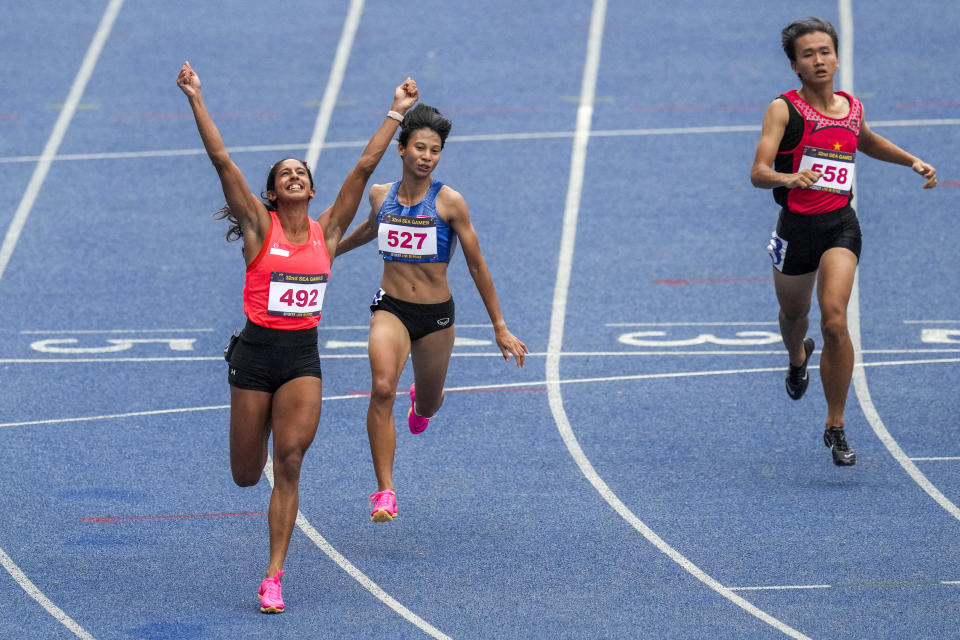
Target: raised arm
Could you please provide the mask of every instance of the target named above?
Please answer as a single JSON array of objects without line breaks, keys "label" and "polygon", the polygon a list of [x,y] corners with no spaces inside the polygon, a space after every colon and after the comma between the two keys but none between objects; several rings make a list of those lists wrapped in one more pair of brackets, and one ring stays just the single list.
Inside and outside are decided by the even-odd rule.
[{"label": "raised arm", "polygon": [[231,214],[240,225],[243,232],[245,251],[249,245],[258,245],[269,225],[269,216],[264,205],[251,192],[240,170],[231,160],[220,134],[204,104],[202,96],[200,80],[188,62],[184,62],[178,76],[177,84],[187,97],[194,115],[199,134],[209,157],[218,174],[224,195]]},{"label": "raised arm", "polygon": [[772,166],[789,120],[789,113],[787,104],[779,98],[774,100],[768,107],[763,120],[761,133],[750,175],[751,184],[758,188],[770,189],[779,187],[796,188],[806,188],[815,183],[820,177],[820,173],[805,169],[798,173],[779,173]]},{"label": "raised arm", "polygon": [[437,206],[443,208],[447,214],[445,220],[456,233],[460,242],[468,268],[482,299],[494,328],[496,341],[505,360],[509,361],[510,353],[514,356],[518,367],[524,367],[525,357],[528,352],[526,345],[508,330],[499,305],[498,299],[490,273],[480,248],[478,238],[469,216],[469,212],[465,201],[459,193],[445,186],[438,195]]},{"label": "raised arm", "polygon": [[[390,143],[400,122],[387,115],[383,122],[368,143],[356,165],[347,176],[333,205],[316,218],[323,229],[327,247],[336,246],[355,216],[368,181]],[[417,85],[412,79],[408,78],[396,88],[390,111],[398,113],[402,116],[416,102],[418,95]]]},{"label": "raised arm", "polygon": [[934,167],[914,156],[883,137],[873,132],[864,120],[862,124],[857,148],[867,155],[876,159],[905,166],[909,166],[917,173],[926,179],[923,188],[928,189],[937,186],[936,171]]}]

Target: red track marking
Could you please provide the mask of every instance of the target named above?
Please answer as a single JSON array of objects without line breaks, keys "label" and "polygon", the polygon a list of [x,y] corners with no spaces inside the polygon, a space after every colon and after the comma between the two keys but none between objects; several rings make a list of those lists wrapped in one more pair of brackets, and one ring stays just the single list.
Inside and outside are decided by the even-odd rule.
[{"label": "red track marking", "polygon": [[17,120],[21,118],[21,115],[16,113],[0,113],[0,120]]},{"label": "red track marking", "polygon": [[98,517],[91,517],[87,518],[81,517],[77,519],[84,522],[106,523],[111,524],[121,521],[163,519],[205,518],[218,517],[259,516],[267,515],[267,512],[250,512],[248,513],[225,513],[203,514],[186,514],[164,515],[138,516]]},{"label": "red track marking", "polygon": [[[495,388],[491,389],[463,389],[465,390],[455,389],[452,390],[448,389],[444,393],[489,393],[512,392],[546,392],[546,388]],[[348,395],[370,397],[370,392],[348,392]],[[408,390],[398,390],[397,395],[399,396],[408,394]]]},{"label": "red track marking", "polygon": [[960,181],[946,181],[938,183],[942,186],[951,187],[960,187]]},{"label": "red track marking", "polygon": [[546,388],[496,388],[492,389],[454,390],[446,391],[449,393],[490,393],[513,392],[547,392]]},{"label": "red track marking", "polygon": [[658,284],[675,285],[702,284],[731,283],[768,283],[772,282],[772,278],[693,278],[689,279],[659,279],[654,282]]}]

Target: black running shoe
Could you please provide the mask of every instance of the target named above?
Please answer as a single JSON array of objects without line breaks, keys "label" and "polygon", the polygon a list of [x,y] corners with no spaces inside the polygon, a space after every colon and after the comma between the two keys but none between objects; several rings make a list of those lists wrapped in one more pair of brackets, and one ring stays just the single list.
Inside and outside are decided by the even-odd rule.
[{"label": "black running shoe", "polygon": [[823,439],[826,446],[830,448],[834,464],[838,466],[852,466],[856,464],[856,454],[850,447],[845,437],[844,431],[842,427],[830,427],[825,429]]},{"label": "black running shoe", "polygon": [[809,381],[807,366],[809,359],[814,350],[815,344],[812,338],[806,337],[803,342],[805,357],[801,365],[797,366],[790,365],[785,382],[787,392],[790,397],[795,400],[799,400],[804,394],[807,388]]}]

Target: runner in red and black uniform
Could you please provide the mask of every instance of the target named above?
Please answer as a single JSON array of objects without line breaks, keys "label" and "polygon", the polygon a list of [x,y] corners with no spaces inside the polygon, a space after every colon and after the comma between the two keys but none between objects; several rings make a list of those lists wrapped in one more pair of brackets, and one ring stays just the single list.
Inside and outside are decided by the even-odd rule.
[{"label": "runner in red and black uniform", "polygon": [[247,267],[243,299],[247,323],[237,339],[230,341],[227,356],[231,389],[230,458],[234,482],[243,487],[258,483],[268,456],[268,441],[272,431],[274,487],[269,507],[270,554],[265,576],[259,588],[261,612],[278,614],[285,609],[280,588],[284,562],[298,509],[298,487],[302,459],[315,436],[321,411],[322,385],[316,330],[330,273],[331,255],[355,215],[366,185],[405,113],[419,96],[415,82],[409,78],[396,88],[391,109],[340,188],[336,201],[314,221],[307,214],[314,192],[311,172],[302,161],[290,158],[279,161],[270,169],[263,201],[251,193],[242,174],[230,158],[219,133],[203,103],[200,80],[188,63],[183,64],[176,83],[188,97],[203,144],[220,178],[227,205],[221,214],[233,224],[227,232],[227,239],[243,238],[243,254]]},{"label": "runner in red and black uniform", "polygon": [[773,189],[776,202],[781,206],[777,228],[768,247],[773,264],[774,283],[779,305],[779,325],[790,360],[786,383],[787,392],[793,400],[802,397],[808,385],[807,363],[814,350],[814,340],[806,336],[813,289],[816,284],[824,344],[820,362],[820,373],[828,408],[823,442],[830,448],[835,465],[853,466],[857,459],[844,434],[844,409],[855,357],[847,326],[846,312],[860,255],[861,235],[858,220],[851,205],[853,181],[858,150],[875,159],[908,166],[926,179],[923,188],[936,187],[936,169],[873,132],[864,120],[861,102],[847,93],[834,91],[834,77],[838,67],[838,36],[831,23],[813,17],[791,23],[782,30],[782,45],[802,86],[777,98],[767,107],[750,179],[755,187]]}]

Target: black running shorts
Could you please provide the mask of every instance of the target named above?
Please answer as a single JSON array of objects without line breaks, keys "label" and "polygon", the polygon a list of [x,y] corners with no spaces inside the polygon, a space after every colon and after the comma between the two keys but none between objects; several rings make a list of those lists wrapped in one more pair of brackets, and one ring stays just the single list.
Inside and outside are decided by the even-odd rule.
[{"label": "black running shorts", "polygon": [[781,209],[776,229],[767,248],[774,267],[786,275],[800,275],[816,271],[822,256],[827,250],[837,247],[849,249],[859,260],[861,251],[862,239],[860,226],[854,208],[847,206],[828,213],[813,215],[800,215]]},{"label": "black running shorts", "polygon": [[285,383],[297,377],[309,376],[322,379],[316,328],[295,331],[271,329],[254,324],[248,320],[230,354],[228,374],[228,380],[231,385],[238,388],[273,393]]},{"label": "black running shorts", "polygon": [[370,307],[371,315],[376,311],[386,311],[396,316],[406,328],[412,342],[434,332],[454,326],[455,310],[452,298],[442,303],[430,304],[413,303],[394,298],[386,294],[383,290],[379,289]]}]

